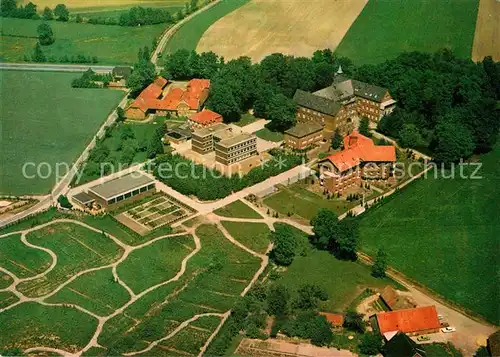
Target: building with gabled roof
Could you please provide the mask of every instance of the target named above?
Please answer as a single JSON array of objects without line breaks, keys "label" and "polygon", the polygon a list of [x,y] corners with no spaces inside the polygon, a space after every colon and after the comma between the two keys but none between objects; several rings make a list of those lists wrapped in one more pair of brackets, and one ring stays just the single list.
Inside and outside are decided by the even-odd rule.
[{"label": "building with gabled roof", "polygon": [[410,335],[418,335],[438,332],[441,325],[438,316],[435,305],[428,306],[378,313],[374,316],[376,317],[377,328],[382,336],[391,332],[396,332],[398,331]]},{"label": "building with gabled roof", "polygon": [[322,141],[323,139],[323,126],[314,122],[309,123],[298,123],[291,128],[285,131],[284,136],[284,141],[285,145],[294,149],[298,150],[302,150],[312,146]]},{"label": "building with gabled roof", "polygon": [[222,115],[219,114],[209,109],[205,109],[192,115],[188,120],[188,125],[194,129],[201,128],[213,125],[218,123],[222,123],[223,119]]},{"label": "building with gabled roof", "polygon": [[332,84],[327,87],[312,93],[306,92],[298,89],[293,98],[297,105],[297,122],[309,122],[314,121],[324,126],[325,130],[325,137],[329,138],[335,129],[339,129],[342,133],[346,133],[356,129],[360,118],[364,117],[368,118],[371,122],[377,123],[383,116],[391,113],[395,108],[396,101],[391,96],[388,89],[356,80],[347,78],[339,67],[339,69]]},{"label": "building with gabled roof", "polygon": [[355,131],[350,134],[345,136],[343,141],[344,145],[343,150],[334,153],[321,161],[321,182],[327,191],[334,193],[341,193],[346,189],[352,186],[359,186],[362,180],[379,181],[394,181],[393,172],[393,166],[396,161],[396,150],[394,146],[390,145],[375,145],[371,139]]},{"label": "building with gabled roof", "polygon": [[210,82],[208,79],[193,79],[187,83],[186,91],[181,88],[172,88],[168,90],[168,80],[160,76],[155,79],[150,85],[143,90],[130,106],[126,109],[126,117],[137,120],[143,120],[150,114],[167,115],[167,113],[176,116],[189,116],[201,110],[209,94]]}]

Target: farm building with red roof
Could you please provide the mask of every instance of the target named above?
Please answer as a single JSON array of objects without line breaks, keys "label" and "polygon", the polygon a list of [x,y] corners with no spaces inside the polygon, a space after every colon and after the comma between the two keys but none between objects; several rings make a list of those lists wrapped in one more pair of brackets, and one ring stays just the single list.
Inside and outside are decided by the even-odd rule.
[{"label": "farm building with red roof", "polygon": [[321,170],[321,181],[327,191],[334,193],[341,193],[345,190],[351,187],[358,186],[365,180],[386,181],[393,181],[392,171],[393,165],[396,160],[396,150],[394,146],[389,145],[385,146],[375,145],[371,139],[355,131],[344,137],[344,149],[329,156],[322,161]]},{"label": "farm building with red roof", "polygon": [[208,109],[205,109],[200,112],[194,114],[188,119],[188,123],[193,129],[197,128],[201,128],[213,125],[218,123],[222,123],[223,119],[222,115],[219,114]]},{"label": "farm building with red roof", "polygon": [[337,314],[325,312],[319,312],[319,315],[325,316],[326,320],[335,328],[338,327],[342,327],[344,322],[344,316],[341,314]]},{"label": "farm building with red roof", "polygon": [[399,310],[388,312],[382,312],[375,315],[378,328],[382,335],[398,331],[410,335],[416,335],[433,333],[438,332],[441,325],[437,315],[436,307],[432,305],[432,306],[419,307],[410,309]]},{"label": "farm building with red roof", "polygon": [[185,91],[181,88],[172,88],[169,90],[167,86],[168,80],[162,77],[157,77],[147,88],[143,90],[131,105],[126,109],[126,117],[132,119],[139,120],[143,120],[150,114],[166,115],[168,113],[175,116],[188,116],[197,112],[201,109],[209,94],[210,81],[206,79],[194,79],[188,82]]}]

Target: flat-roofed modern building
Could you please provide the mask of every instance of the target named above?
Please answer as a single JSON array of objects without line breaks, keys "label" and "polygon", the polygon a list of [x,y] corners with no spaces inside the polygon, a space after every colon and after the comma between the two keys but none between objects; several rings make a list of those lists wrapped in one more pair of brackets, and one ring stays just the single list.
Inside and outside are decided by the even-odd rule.
[{"label": "flat-roofed modern building", "polygon": [[88,195],[92,196],[103,208],[114,208],[126,203],[143,198],[156,192],[155,181],[149,177],[139,172],[134,172],[118,178],[117,178],[89,188],[88,191]]},{"label": "flat-roofed modern building", "polygon": [[284,132],[284,139],[285,145],[294,149],[301,150],[309,147],[323,140],[323,126],[320,124],[312,121],[307,123],[298,123],[293,127]]},{"label": "flat-roofed modern building", "polygon": [[216,161],[226,165],[230,165],[256,155],[258,155],[256,139],[255,135],[244,133],[229,135],[226,133],[220,137],[218,132],[214,137],[215,141],[215,145]]},{"label": "flat-roofed modern building", "polygon": [[203,155],[214,151],[214,141],[213,137],[216,132],[223,130],[227,130],[228,126],[222,123],[220,123],[209,127],[196,130],[192,133],[192,149],[193,151]]}]

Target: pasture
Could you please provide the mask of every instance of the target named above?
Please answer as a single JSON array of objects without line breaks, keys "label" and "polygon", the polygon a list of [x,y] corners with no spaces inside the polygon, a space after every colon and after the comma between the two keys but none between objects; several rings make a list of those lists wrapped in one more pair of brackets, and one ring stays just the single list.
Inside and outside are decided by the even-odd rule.
[{"label": "pasture", "polygon": [[[55,183],[55,163],[71,163],[76,159],[123,96],[123,92],[104,89],[81,89],[71,88],[70,83],[78,74],[63,73],[7,71],[0,71],[0,97],[11,98],[16,100],[3,100],[0,110],[3,136],[1,144],[0,157],[2,164],[2,179],[0,183],[0,193],[17,195],[28,194],[46,194]],[[27,166],[23,176],[23,167],[24,163],[33,163],[33,166]],[[36,166],[46,162],[41,166],[40,175],[37,174]],[[53,172],[49,176],[48,165]],[[61,165],[62,173],[66,172]]]},{"label": "pasture", "polygon": [[387,0],[371,0],[354,22],[336,50],[336,54],[348,57],[357,64],[379,63],[395,57],[400,53],[413,51],[434,52],[442,48],[451,49],[458,57],[470,58],[471,54],[478,7],[478,0],[443,0],[439,1],[429,0],[408,0],[395,2]]},{"label": "pasture", "polygon": [[338,45],[353,22],[365,6],[367,0],[336,1],[322,0],[279,0],[275,1],[261,0],[253,0],[215,23],[204,33],[196,49],[200,52],[213,51],[227,59],[232,59],[242,56],[250,56],[255,63],[267,55],[278,52],[291,55],[309,57],[318,49],[330,48],[334,49]]},{"label": "pasture", "polygon": [[472,54],[472,61],[482,61],[485,56],[492,56],[493,60],[500,61],[500,2],[495,0],[480,0],[473,45]]},{"label": "pasture", "polygon": [[[500,298],[497,284],[486,283],[497,281],[500,270],[499,246],[500,226],[498,218],[498,205],[500,194],[498,187],[500,146],[493,151],[481,157],[482,167],[478,173],[482,179],[461,179],[457,167],[455,179],[441,174],[434,178],[435,171],[430,171],[427,177],[416,181],[388,199],[382,206],[368,210],[366,214],[360,216],[360,236],[362,250],[374,257],[380,246],[387,252],[390,265],[449,300],[485,318],[498,325],[500,313],[498,302]],[[475,167],[463,167],[467,177],[473,172]],[[447,176],[452,173],[444,172]]]},{"label": "pasture", "polygon": [[[47,59],[51,59],[55,62],[60,62],[60,58],[66,55],[69,57],[81,54],[87,56],[96,56],[100,64],[132,64],[136,62],[138,50],[146,46],[151,48],[153,40],[159,37],[166,28],[166,24],[162,24],[138,27],[129,27],[102,25],[94,25],[82,23],[51,21],[50,25],[54,33],[55,43],[48,46],[43,46],[43,51]],[[2,28],[0,54],[0,60],[7,62],[22,62],[25,56],[31,57],[37,41],[37,28],[43,20],[33,20],[9,18],[0,18],[0,24]]]},{"label": "pasture", "polygon": [[[104,9],[139,6],[146,7],[159,7],[168,6],[172,4],[182,5],[187,1],[183,0],[67,0],[63,3],[71,10],[91,9],[97,11],[100,9]],[[62,1],[58,0],[37,0],[36,3],[38,9],[42,9],[46,6],[53,8]],[[20,3],[28,4],[30,0],[21,0]]]},{"label": "pasture", "polygon": [[[197,15],[180,27],[174,35],[168,40],[164,53],[173,53],[180,49],[194,50],[197,49],[197,45],[206,30],[214,23],[221,18],[248,2],[250,0],[222,0],[221,2]],[[231,29],[232,32],[235,29]]]}]

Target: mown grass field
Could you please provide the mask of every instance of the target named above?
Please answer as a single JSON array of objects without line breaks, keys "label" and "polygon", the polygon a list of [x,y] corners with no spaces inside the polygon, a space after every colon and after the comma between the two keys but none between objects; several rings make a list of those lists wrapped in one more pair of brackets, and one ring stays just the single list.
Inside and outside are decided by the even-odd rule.
[{"label": "mown grass field", "polygon": [[[138,50],[145,46],[152,47],[153,40],[161,35],[167,25],[162,24],[138,27],[129,27],[102,25],[94,25],[82,23],[50,21],[50,25],[54,33],[55,43],[49,46],[43,46],[44,55],[49,59],[53,57],[57,63],[63,55],[71,57],[80,54],[87,56],[97,56],[99,64],[133,64],[137,59]],[[37,41],[37,27],[43,21],[9,18],[0,18],[0,27],[2,28],[0,54],[0,60],[8,62],[22,62],[25,55],[31,57]]]},{"label": "mown grass field", "polygon": [[304,240],[303,245],[310,248],[305,250],[305,254],[297,255],[292,263],[276,282],[283,284],[288,287],[293,294],[306,282],[323,287],[328,293],[328,300],[320,303],[320,310],[328,312],[343,312],[360,293],[366,288],[377,289],[381,289],[388,285],[396,286],[392,280],[388,279],[378,279],[371,276],[371,270],[369,266],[356,262],[339,260],[327,251],[321,251],[308,246],[307,236],[301,233]]},{"label": "mown grass field", "polygon": [[[0,162],[2,162],[2,172],[0,182],[0,193],[17,195],[26,194],[46,194],[55,183],[55,163],[71,163],[76,159],[123,96],[123,92],[104,89],[73,89],[70,85],[71,80],[79,75],[67,73],[0,71],[0,96],[4,99],[0,108],[0,116],[2,120],[2,137],[0,155]],[[46,163],[52,168],[52,174],[45,179],[39,176],[33,166],[27,166],[26,172],[28,176],[36,175],[33,179],[23,176],[23,165],[29,162],[36,164]],[[49,173],[46,165],[42,164],[41,173],[44,177]]]},{"label": "mown grass field", "polygon": [[297,216],[306,220],[311,220],[320,208],[330,209],[339,215],[344,213],[357,204],[353,202],[352,203],[339,199],[326,199],[325,197],[310,191],[305,188],[303,184],[299,183],[288,186],[281,186],[279,192],[271,195],[264,199],[264,204],[284,216],[288,215],[289,213],[293,216]]},{"label": "mown grass field", "polygon": [[228,205],[215,211],[216,214],[224,217],[241,218],[257,219],[262,218],[260,215],[242,201],[238,200],[239,201],[235,201]]},{"label": "mown grass field", "polygon": [[443,0],[439,1],[431,0],[408,0],[395,2],[388,0],[370,0],[352,25],[336,50],[337,55],[349,57],[357,64],[377,63],[395,57],[402,51],[414,51],[433,52],[442,48],[450,48],[458,57],[470,58],[472,49],[479,0]]},{"label": "mown grass field", "polygon": [[218,4],[210,8],[195,16],[181,27],[169,40],[165,48],[165,53],[172,53],[180,49],[195,50],[199,41],[206,30],[215,22],[226,15],[247,3],[250,0],[224,0]]},{"label": "mown grass field", "polygon": [[38,246],[44,247],[49,249],[57,255],[57,263],[53,269],[44,276],[30,281],[23,282],[18,286],[18,290],[31,297],[41,296],[50,292],[67,279],[80,271],[90,268],[105,265],[117,260],[123,254],[123,250],[109,238],[105,237],[101,234],[90,230],[84,227],[71,223],[58,223],[27,234],[27,241]]},{"label": "mown grass field", "polygon": [[[436,180],[431,173],[428,178],[416,181],[391,198],[380,207],[368,210],[366,214],[360,217],[360,232],[362,249],[371,256],[375,255],[379,247],[383,247],[388,254],[391,265],[409,277],[423,284],[449,300],[481,315],[492,322],[498,324],[500,315],[498,302],[500,298],[497,281],[500,273],[500,261],[499,250],[500,222],[498,218],[498,203],[500,199],[499,181],[500,173],[500,146],[493,151],[481,157],[482,167],[478,173],[483,179],[460,179],[457,167],[456,178],[445,178],[441,175]],[[463,171],[469,174],[475,169],[467,166]]]},{"label": "mown grass field", "polygon": [[258,253],[265,254],[270,243],[270,232],[269,228],[266,224],[262,223],[246,223],[223,221],[222,224],[234,238],[247,247]]}]

